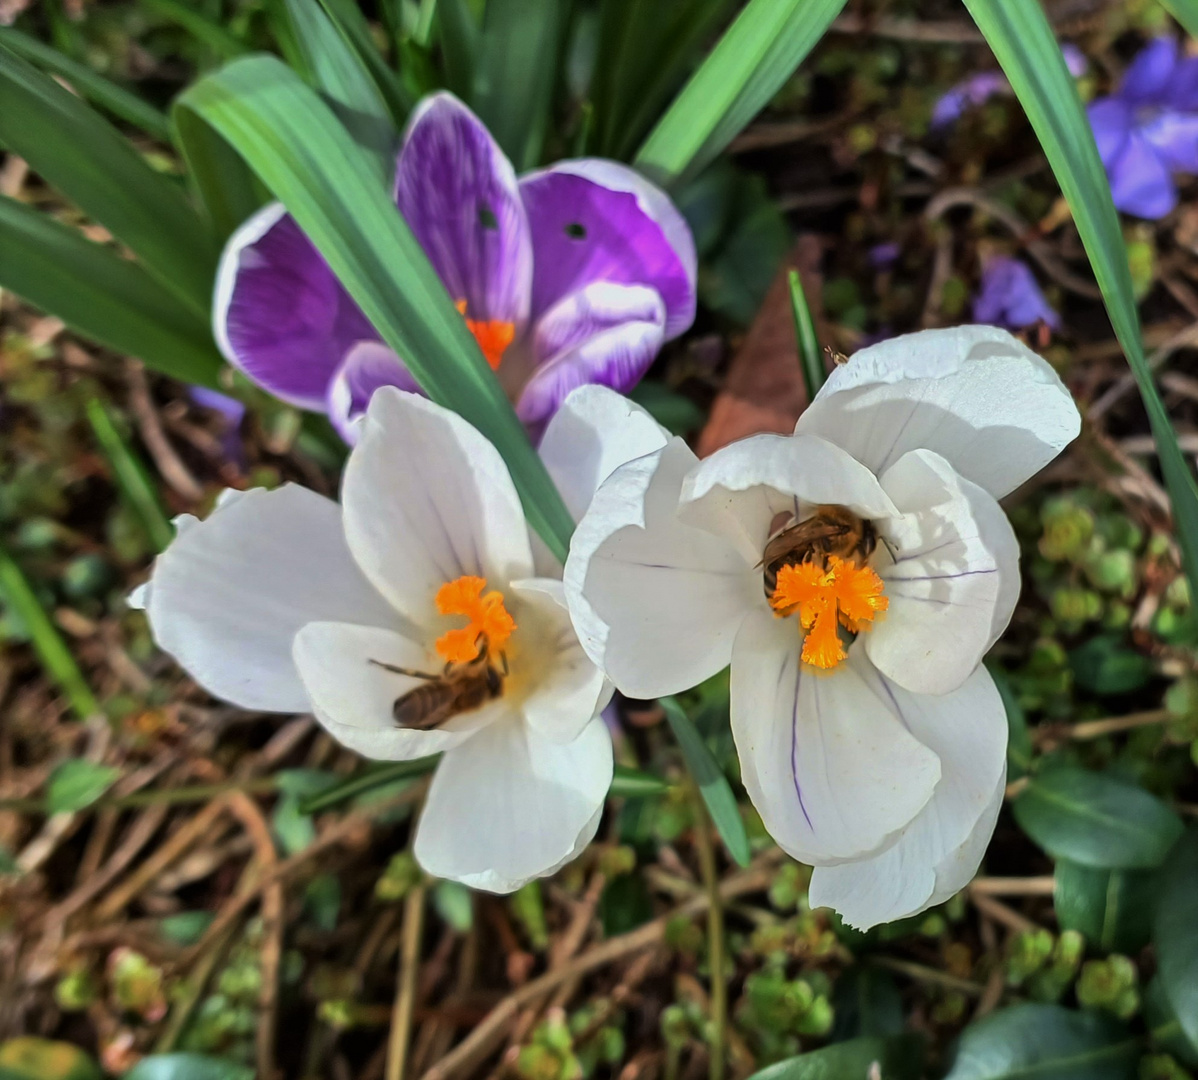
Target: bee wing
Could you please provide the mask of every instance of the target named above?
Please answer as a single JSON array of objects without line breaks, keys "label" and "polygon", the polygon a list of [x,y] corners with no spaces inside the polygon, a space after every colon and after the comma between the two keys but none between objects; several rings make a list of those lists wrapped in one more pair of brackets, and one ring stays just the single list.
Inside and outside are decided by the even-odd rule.
[{"label": "bee wing", "polygon": [[822,540],[830,540],[845,536],[850,531],[846,525],[815,516],[786,529],[767,543],[760,565],[767,566],[797,549],[811,546]]}]

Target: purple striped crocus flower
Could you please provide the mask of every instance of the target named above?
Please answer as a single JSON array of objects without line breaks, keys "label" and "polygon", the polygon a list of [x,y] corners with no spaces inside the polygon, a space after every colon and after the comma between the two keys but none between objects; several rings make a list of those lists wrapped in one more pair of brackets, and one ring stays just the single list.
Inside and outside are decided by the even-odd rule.
[{"label": "purple striped crocus flower", "polygon": [[[601,159],[573,159],[517,177],[511,164],[478,118],[450,93],[439,93],[426,98],[412,115],[398,158],[394,189],[396,203],[531,433],[537,436],[571,390],[594,382],[625,393],[640,380],[664,342],[684,332],[693,321],[696,301],[696,253],[689,227],[665,193],[627,166]],[[302,408],[324,411],[350,443],[373,392],[384,384],[419,391],[403,360],[386,345],[295,221],[277,202],[256,213],[229,239],[220,264],[214,306],[215,336],[226,358],[276,397]]]},{"label": "purple striped crocus flower", "polygon": [[1178,196],[1173,174],[1198,172],[1198,58],[1185,58],[1176,39],[1166,36],[1152,41],[1135,57],[1114,94],[1096,100],[1089,106],[1089,117],[1110,184],[1115,206],[1126,213],[1152,220],[1164,217],[1177,206]]}]

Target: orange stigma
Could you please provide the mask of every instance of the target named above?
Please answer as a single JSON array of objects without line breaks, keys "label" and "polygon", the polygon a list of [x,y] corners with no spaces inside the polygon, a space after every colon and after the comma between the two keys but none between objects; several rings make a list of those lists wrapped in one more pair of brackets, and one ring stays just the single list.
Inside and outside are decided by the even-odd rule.
[{"label": "orange stigma", "polygon": [[505,352],[512,343],[515,335],[515,325],[510,322],[494,320],[475,320],[466,316],[467,300],[458,300],[455,305],[464,318],[467,328],[477,341],[482,352],[493,371],[499,368]]},{"label": "orange stigma", "polygon": [[847,656],[838,631],[839,624],[854,633],[869,629],[876,615],[887,610],[888,598],[883,595],[883,582],[875,571],[833,555],[828,558],[827,567],[811,561],[783,566],[778,571],[776,587],[769,603],[779,616],[787,616],[797,611],[802,628],[806,631],[801,657],[804,662],[821,669],[832,669]]},{"label": "orange stigma", "polygon": [[502,594],[498,591],[484,592],[487,583],[483,578],[467,575],[446,583],[439,588],[435,600],[438,611],[443,615],[460,615],[469,618],[468,626],[448,631],[436,640],[435,647],[439,655],[449,663],[466,663],[478,658],[484,638],[488,648],[500,652],[516,628],[515,622],[505,607]]}]

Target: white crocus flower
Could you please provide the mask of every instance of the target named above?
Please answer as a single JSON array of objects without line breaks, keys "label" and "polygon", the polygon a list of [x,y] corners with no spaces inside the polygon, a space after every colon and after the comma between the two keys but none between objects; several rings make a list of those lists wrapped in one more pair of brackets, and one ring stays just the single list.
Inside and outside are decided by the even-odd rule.
[{"label": "white crocus flower", "polygon": [[[612,775],[611,739],[599,714],[611,689],[580,647],[565,607],[560,570],[542,549],[536,567],[528,528],[508,469],[494,447],[463,419],[421,397],[387,387],[373,395],[359,442],[347,462],[341,505],[298,486],[227,494],[206,521],[183,517],[175,540],[157,561],[142,600],[156,640],[209,692],[246,709],[310,713],[342,744],[373,759],[408,760],[443,751],[418,827],[414,855],[429,873],[500,893],[509,891],[572,860],[595,835]],[[663,431],[643,411],[607,390],[588,387],[572,393],[545,433],[541,454],[574,513],[581,514],[600,480],[619,464],[662,445]],[[395,701],[433,683],[449,663],[476,674],[470,706],[427,730],[398,725]],[[404,699],[418,713],[420,696]]]},{"label": "white crocus flower", "polygon": [[789,437],[763,434],[734,443],[700,462],[681,440],[619,468],[602,486],[575,535],[565,573],[567,599],[584,648],[622,692],[643,699],[684,690],[731,664],[731,719],[746,789],[772,835],[792,857],[813,865],[811,903],[836,909],[860,928],[913,914],[954,894],[974,875],[994,825],[1004,791],[1007,730],[1002,701],[980,660],[1008,623],[1019,592],[1018,545],[997,500],[1038,471],[1079,433],[1079,414],[1052,367],[1004,331],[984,326],[916,333],[868,348],[835,370]]}]

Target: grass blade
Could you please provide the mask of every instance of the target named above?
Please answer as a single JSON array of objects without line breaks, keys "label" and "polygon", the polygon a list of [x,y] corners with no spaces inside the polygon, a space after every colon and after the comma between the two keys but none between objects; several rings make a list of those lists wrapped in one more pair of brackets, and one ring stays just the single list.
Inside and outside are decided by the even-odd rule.
[{"label": "grass blade", "polygon": [[747,866],[750,858],[749,842],[734,794],[728,781],[694,724],[675,698],[661,698],[661,703],[672,731],[678,742],[689,770],[729,853],[740,866]]},{"label": "grass blade", "polygon": [[224,59],[230,59],[244,54],[250,50],[248,46],[217,23],[195,9],[194,5],[178,0],[142,0],[142,6],[177,24],[193,37]]},{"label": "grass blade", "polygon": [[1198,0],[1161,0],[1162,4],[1169,12],[1182,26],[1190,36],[1198,38]]},{"label": "grass blade", "polygon": [[697,52],[709,39],[729,11],[729,0],[677,0],[666,6],[658,0],[605,0],[600,9],[599,44],[591,90],[595,111],[595,152],[622,160],[631,155],[675,93],[684,82]]},{"label": "grass blade", "polygon": [[216,239],[223,242],[269,198],[266,191],[240,156],[210,127],[192,113],[175,109],[172,115],[175,143],[187,165],[189,179],[203,206]]},{"label": "grass blade", "polygon": [[385,340],[405,361],[430,398],[458,412],[492,441],[509,466],[529,520],[559,558],[563,559],[574,524],[499,384],[424,253],[398,212],[369,154],[356,145],[316,93],[275,57],[259,56],[239,60],[190,87],[177,106],[196,112],[238,150],[296,219]]},{"label": "grass blade", "polygon": [[282,19],[288,20],[311,77],[309,81],[324,93],[342,122],[360,144],[375,152],[389,170],[391,166],[389,159],[399,139],[387,104],[368,70],[340,30],[334,25],[317,0],[279,0],[276,9]]},{"label": "grass blade", "polygon": [[826,370],[817,340],[813,321],[803,288],[799,271],[791,269],[788,276],[792,311],[803,375],[809,401],[813,401],[826,377]]},{"label": "grass blade", "polygon": [[0,143],[20,156],[52,186],[127,245],[160,282],[206,318],[217,257],[216,245],[178,182],[155,171],[105,119],[64,88],[7,49],[0,46]]},{"label": "grass blade", "polygon": [[965,0],[966,6],[991,47],[1028,116],[1066,198],[1101,291],[1114,331],[1124,350],[1146,408],[1172,504],[1187,573],[1192,585],[1198,582],[1198,485],[1180,448],[1171,421],[1153,381],[1143,348],[1127,255],[1105,172],[1073,79],[1038,0]]},{"label": "grass blade", "polygon": [[609,794],[613,797],[640,797],[661,795],[669,791],[671,786],[668,782],[661,778],[641,770],[617,764],[614,768],[613,779]]},{"label": "grass blade", "polygon": [[36,66],[61,77],[71,84],[79,94],[97,106],[164,143],[170,141],[170,126],[166,115],[129,91],[103,77],[86,65],[78,62],[38,40],[9,27],[0,27],[0,44]]},{"label": "grass blade", "polygon": [[48,675],[65,693],[74,713],[82,720],[98,713],[100,708],[85,678],[75,662],[74,658],[20,568],[4,548],[0,546],[0,599],[20,620],[28,631],[32,645]]},{"label": "grass blade", "polygon": [[549,117],[569,0],[488,0],[484,20],[483,35],[487,43],[477,70],[474,100],[475,110],[520,172],[538,165]]},{"label": "grass blade", "polygon": [[118,429],[109,410],[102,401],[93,397],[86,403],[86,414],[103,454],[112,470],[114,481],[130,509],[141,523],[154,549],[159,552],[164,551],[174,536],[174,530],[159,498],[158,492],[144,465],[136,456]]},{"label": "grass blade", "polygon": [[671,185],[697,173],[723,149],[771,99],[816,44],[845,4],[845,0],[751,0],[688,82],[637,152],[634,164],[659,182]]},{"label": "grass blade", "polygon": [[77,231],[14,200],[0,197],[0,285],[10,289],[38,308],[60,318],[80,334],[121,353],[137,357],[153,369],[187,382],[216,386],[217,375],[223,363],[214,346],[207,321],[177,300],[136,264],[106,247],[87,240]]},{"label": "grass blade", "polygon": [[468,102],[473,99],[473,77],[476,70],[481,30],[470,8],[468,0],[439,0],[436,15],[445,77],[449,89]]},{"label": "grass blade", "polygon": [[369,766],[357,775],[336,783],[317,794],[302,799],[297,806],[300,814],[309,815],[338,805],[401,779],[418,777],[433,771],[440,759],[440,753],[422,758]]},{"label": "grass blade", "polygon": [[401,128],[414,103],[400,79],[387,63],[375,44],[369,25],[355,0],[319,0],[329,18],[353,49],[364,66],[370,73],[383,99],[387,103],[395,128]]}]

